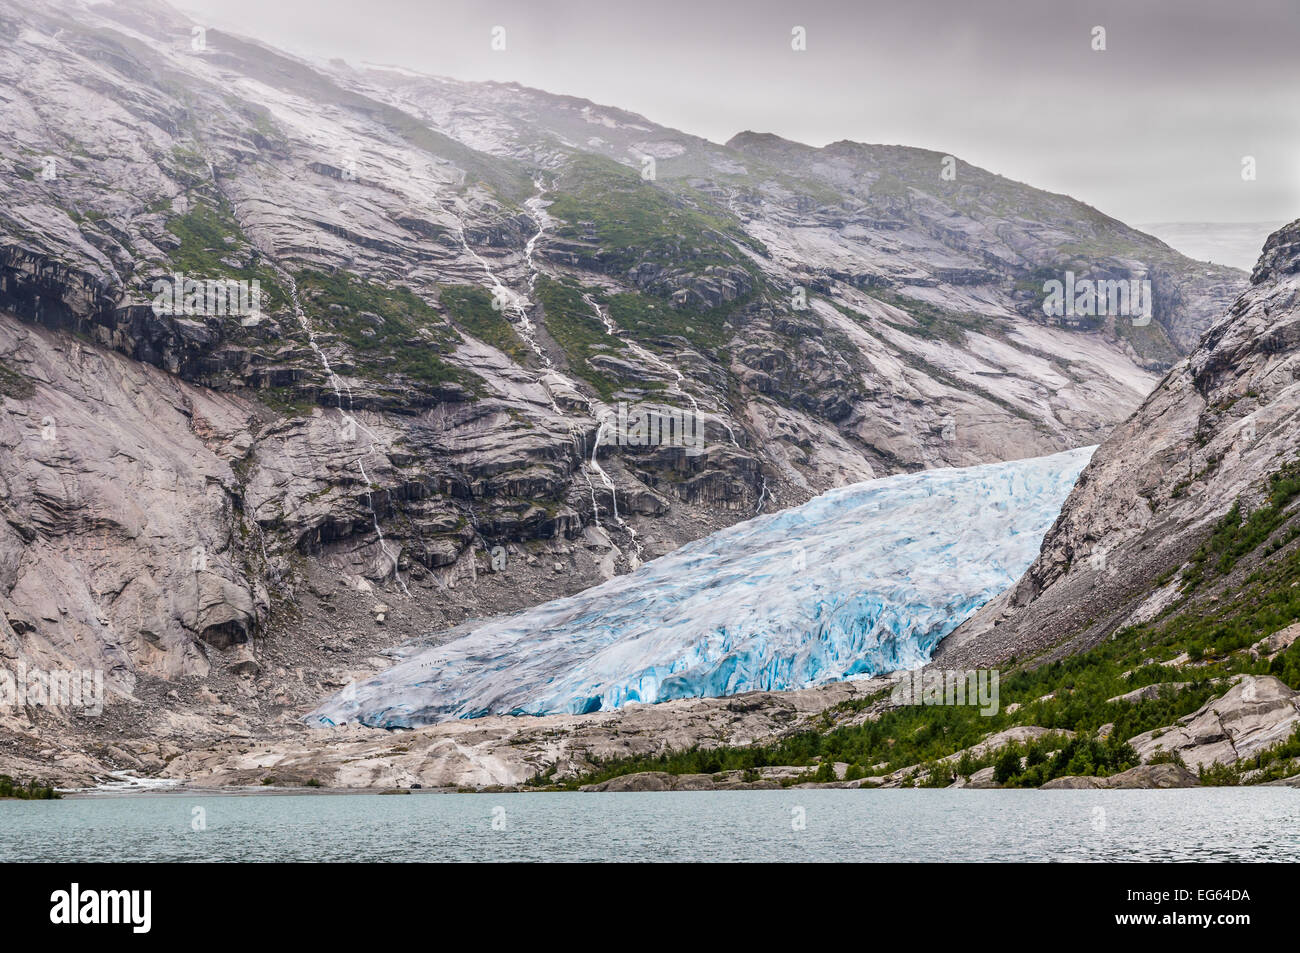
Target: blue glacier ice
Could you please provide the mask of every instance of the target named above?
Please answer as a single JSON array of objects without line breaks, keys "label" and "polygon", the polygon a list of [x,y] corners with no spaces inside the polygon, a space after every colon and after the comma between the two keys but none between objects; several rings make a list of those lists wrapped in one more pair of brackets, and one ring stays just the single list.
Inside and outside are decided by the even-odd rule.
[{"label": "blue glacier ice", "polygon": [[351,722],[390,729],[493,714],[585,713],[640,702],[800,688],[916,667],[927,661],[936,644],[981,605],[1011,585],[1027,569],[1094,447],[1033,459],[888,477],[835,489],[796,507],[758,517],[710,535],[589,590],[506,616],[470,623],[438,636],[443,642],[406,645],[394,667],[336,694],[307,718],[330,726]]}]

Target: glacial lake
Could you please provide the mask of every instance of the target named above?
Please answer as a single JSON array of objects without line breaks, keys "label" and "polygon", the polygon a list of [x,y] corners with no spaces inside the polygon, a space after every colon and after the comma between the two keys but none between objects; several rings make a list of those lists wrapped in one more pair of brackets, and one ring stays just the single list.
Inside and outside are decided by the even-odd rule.
[{"label": "glacial lake", "polygon": [[807,790],[633,793],[217,795],[186,793],[78,797],[46,802],[0,801],[0,861],[660,861],[1300,861],[1300,788],[1221,788],[1154,791]]}]

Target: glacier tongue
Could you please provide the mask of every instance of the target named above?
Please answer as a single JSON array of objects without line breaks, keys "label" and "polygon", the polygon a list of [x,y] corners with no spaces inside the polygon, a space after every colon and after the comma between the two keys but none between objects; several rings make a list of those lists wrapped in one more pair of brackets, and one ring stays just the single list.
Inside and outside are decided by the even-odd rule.
[{"label": "glacier tongue", "polygon": [[464,628],[436,647],[409,646],[404,660],[369,681],[351,685],[307,717],[329,726],[351,722],[390,729],[493,714],[579,713],[686,697],[715,697],[747,691],[795,689],[918,666],[927,661],[936,643],[985,602],[1009,586],[1027,569],[1094,447],[1027,460],[893,476],[832,490],[802,505],[758,517],[691,543],[636,570],[572,596]]}]

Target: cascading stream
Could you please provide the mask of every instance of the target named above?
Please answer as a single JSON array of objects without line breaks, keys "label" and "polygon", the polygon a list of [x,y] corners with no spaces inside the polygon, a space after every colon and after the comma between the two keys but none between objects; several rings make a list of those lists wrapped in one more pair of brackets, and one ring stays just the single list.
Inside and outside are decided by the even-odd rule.
[{"label": "cascading stream", "polygon": [[[383,532],[374,502],[374,485],[364,467],[363,458],[375,454],[378,436],[355,417],[351,387],[335,373],[326,356],[316,340],[314,329],[302,308],[296,281],[265,249],[260,249],[267,262],[288,287],[294,313],[297,321],[307,338],[309,345],[320,363],[335,394],[339,412],[350,429],[364,434],[370,439],[365,453],[357,457],[356,464],[366,488],[367,500],[380,549],[390,564],[394,579],[405,594],[409,596],[409,590],[400,574],[398,556],[391,552]],[[347,410],[343,404],[344,393],[347,398]]]},{"label": "cascading stream", "polygon": [[[333,370],[326,356],[316,340],[314,329],[302,308],[297,283],[291,273],[281,265],[271,250],[254,241],[254,246],[265,261],[287,286],[296,320],[306,337],[309,345],[325,373],[336,398],[339,412],[349,427],[364,433],[370,441],[364,456],[374,455],[379,437],[355,418],[351,388]],[[393,577],[403,592],[409,596],[409,590],[401,576],[398,557],[389,550],[374,504],[374,486],[364,468],[361,457],[357,457],[358,470],[366,487],[368,504],[371,510],[373,524],[381,551],[391,565]],[[210,179],[218,193],[223,195],[213,162],[205,156]],[[238,221],[237,205],[226,197],[242,230],[244,224]],[[343,393],[347,393],[348,409],[343,408]],[[245,229],[245,234],[254,234]]]},{"label": "cascading stream", "polygon": [[[684,387],[685,377],[682,371],[636,341],[622,336],[618,327],[607,310],[601,307],[589,293],[582,293],[583,300],[593,311],[605,327],[607,335],[616,337],[639,357],[673,376],[673,393],[678,397],[689,401],[697,420],[703,422],[704,417],[694,396]],[[740,449],[733,430],[721,416],[713,417],[727,431],[732,447]],[[766,477],[756,513],[761,512],[763,501],[766,495]],[[596,450],[598,450],[604,426],[597,432]],[[602,470],[600,475],[613,494],[612,486]],[[592,456],[592,466],[597,466],[595,449]],[[618,520],[616,500],[613,517]]]},{"label": "cascading stream", "polygon": [[[492,286],[494,301],[506,302],[504,310],[516,316],[515,329],[550,373],[585,400],[590,416],[599,423],[591,457],[584,460],[582,471],[590,490],[595,525],[602,527],[595,485],[592,481],[590,471],[594,471],[611,496],[611,514],[615,524],[627,534],[633,545],[634,553],[628,560],[633,571],[642,563],[644,550],[635,531],[618,513],[616,484],[597,460],[602,435],[608,428],[609,409],[598,401],[585,395],[574,383],[555,369],[553,362],[536,340],[536,330],[528,315],[540,271],[535,258],[537,244],[545,234],[548,218],[544,207],[546,188],[540,178],[533,180],[537,193],[524,203],[538,227],[526,244],[523,252],[529,273],[528,284],[529,296],[524,300],[502,282],[488,263],[468,242],[463,219],[455,210],[449,210],[457,223],[457,233],[462,247],[481,267]],[[556,402],[549,386],[542,382],[557,415],[568,417]],[[570,432],[574,439],[585,441],[579,429],[570,421]]]},{"label": "cascading stream", "polygon": [[[528,315],[529,298],[523,298],[502,282],[490,265],[473,247],[468,241],[464,221],[457,211],[449,209],[457,224],[457,234],[463,250],[474,259],[484,272],[492,286],[494,306],[517,317],[515,329],[545,367],[554,373],[554,365],[550,358],[536,340],[536,329]],[[539,229],[525,244],[525,260],[530,272],[528,285],[530,297],[535,288],[538,272],[534,259],[535,246],[545,232],[545,213],[539,204],[546,192],[539,178],[533,183],[539,192],[525,203]],[[571,385],[567,379],[557,374],[562,380]],[[556,405],[556,413],[562,413]]]},{"label": "cascading stream", "polygon": [[[603,323],[607,335],[617,337],[639,357],[672,375],[674,379],[673,391],[675,395],[689,401],[697,418],[703,418],[695,397],[683,387],[686,379],[682,371],[636,341],[622,336],[621,331],[606,309],[602,308],[588,293],[583,293],[583,299]],[[714,415],[714,419],[728,432],[730,442],[736,449],[740,449],[733,430],[722,416]]]},{"label": "cascading stream", "polygon": [[[611,515],[616,524],[627,533],[634,547],[634,555],[628,559],[632,570],[638,569],[643,560],[644,550],[635,531],[620,515],[618,511],[616,489],[615,484],[598,461],[598,454],[602,439],[609,427],[608,414],[600,421],[595,438],[590,463],[591,468],[594,469],[611,495]],[[596,499],[593,492],[593,506]]]}]

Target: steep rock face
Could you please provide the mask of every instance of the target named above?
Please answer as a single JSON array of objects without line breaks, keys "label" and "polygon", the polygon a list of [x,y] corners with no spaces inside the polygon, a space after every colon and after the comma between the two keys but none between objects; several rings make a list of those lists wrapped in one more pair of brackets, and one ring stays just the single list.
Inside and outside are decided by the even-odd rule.
[{"label": "steep rock face", "polygon": [[1247,290],[1205,335],[1195,352],[1171,371],[1139,409],[1099,448],[1045,539],[1038,559],[1015,587],[980,611],[939,646],[935,664],[993,664],[1046,652],[1053,656],[1091,646],[1124,625],[1151,620],[1169,608],[1217,604],[1250,573],[1294,557],[1296,508],[1290,486],[1300,445],[1300,225],[1297,221],[1270,235]]},{"label": "steep rock face", "polygon": [[233,532],[242,502],[234,467],[252,448],[250,407],[239,399],[186,385],[173,376],[51,332],[24,327],[11,319],[0,321],[0,349],[8,383],[0,429],[0,506],[5,518],[0,530],[0,609],[7,638],[0,648],[11,662],[24,656],[31,667],[105,668],[109,680],[130,692],[138,670],[166,677],[208,674],[208,663],[200,643],[222,649],[248,641],[268,614],[268,594],[244,563],[252,556]]},{"label": "steep rock face", "polygon": [[[768,135],[743,133],[722,147],[614,109],[507,84],[478,87],[371,68],[349,79],[496,155],[519,158],[533,154],[539,129],[554,130],[588,155],[556,168],[555,238],[540,250],[544,258],[644,284],[663,275],[718,284],[717,302],[730,300],[744,271],[760,276],[759,302],[731,309],[724,330],[736,331],[729,372],[741,382],[749,428],[771,435],[764,448],[778,498],[786,483],[824,488],[817,475],[860,457],[875,473],[935,465],[963,465],[1045,453],[1099,441],[1120,418],[1133,393],[1147,391],[1244,286],[1240,271],[1192,263],[1166,246],[1072,199],[1035,190],[958,162],[955,183],[940,178],[943,156],[923,150],[844,143],[817,150]],[[658,188],[673,208],[700,211],[714,228],[731,223],[748,238],[732,250],[716,243],[695,267],[676,232],[639,250],[613,247],[601,208],[633,193],[610,183],[608,160],[642,169],[652,159]],[[1136,327],[1130,318],[1046,319],[1041,310],[1043,280],[1065,273],[1151,281],[1155,321]],[[671,262],[653,260],[667,248]]]},{"label": "steep rock face", "polygon": [[[563,483],[569,460],[551,458],[546,443],[522,440],[500,447],[484,437],[483,416],[509,418],[509,402],[480,401],[461,414],[420,414],[399,431],[385,416],[360,410],[346,418],[326,407],[284,417],[254,399],[204,388],[95,344],[0,314],[0,669],[103,670],[110,706],[121,704],[125,719],[142,719],[177,680],[257,675],[273,656],[296,669],[304,703],[339,685],[326,670],[352,656],[462,620],[465,614],[521,607],[531,598],[562,595],[613,572],[614,544],[597,526],[585,532],[573,507],[511,507],[493,480],[524,469],[537,495]],[[235,682],[268,702],[284,695],[283,675]],[[492,554],[469,550],[481,536],[497,540],[501,571],[489,582]],[[303,642],[325,645],[339,657],[304,657]],[[375,626],[374,605],[393,601],[384,626]],[[389,579],[392,593],[379,597],[371,580]],[[57,713],[37,709],[27,714],[39,723]],[[437,467],[429,462],[433,450],[443,451]],[[401,528],[377,533],[381,521]]]},{"label": "steep rock face", "polygon": [[[501,349],[565,411],[566,426],[592,435],[611,398],[643,399],[661,392],[716,417],[740,460],[721,454],[687,482],[651,457],[637,461],[637,472],[734,511],[797,501],[825,488],[877,473],[1036,455],[1096,442],[1154,382],[1153,374],[1218,313],[1241,274],[1196,264],[1083,205],[961,165],[955,184],[938,178],[936,153],[844,143],[819,151],[748,133],[721,147],[594,104],[509,86],[456,83],[383,70],[319,69],[238,38],[209,30],[203,50],[192,49],[189,23],[164,8],[138,2],[68,17],[13,8],[6,15],[16,29],[0,63],[16,109],[5,232],[13,239],[3,285],[11,310],[49,325],[81,327],[109,345],[209,386],[255,388],[281,401],[336,402],[332,386],[289,311],[286,277],[343,269],[366,282],[340,297],[332,282],[309,280],[302,301],[355,405],[395,413],[500,391],[505,382],[482,374],[483,341]],[[1088,327],[1045,321],[1036,308],[1034,280],[1066,268],[1153,279],[1156,323],[1140,330],[1112,320]],[[161,319],[145,311],[155,281],[177,269],[264,280],[268,315],[253,328],[213,319]],[[361,325],[379,286],[399,281],[430,307],[390,333]],[[495,313],[466,289],[506,293]],[[409,346],[434,352],[419,365],[397,353]],[[646,157],[658,160],[653,182],[634,173]],[[97,147],[70,154],[65,143],[90,136]],[[547,432],[543,413],[517,420]],[[565,282],[593,293],[596,301],[566,291]],[[630,492],[646,485],[629,472]]]},{"label": "steep rock face", "polygon": [[[297,718],[323,697],[385,661],[376,654],[392,644],[480,616],[564,595],[613,571],[614,545],[599,527],[580,528],[575,510],[491,511],[496,528],[476,530],[468,505],[477,491],[472,470],[421,471],[418,454],[398,447],[397,435],[378,414],[356,413],[356,435],[341,434],[337,410],[319,408],[287,418],[246,397],[204,388],[95,344],[0,314],[0,649],[0,670],[7,678],[29,673],[102,672],[104,711],[44,703],[0,705],[0,772],[85,784],[119,769],[151,774],[180,751],[252,735]],[[483,437],[476,413],[459,418],[420,418],[425,444],[450,445],[452,461]],[[504,542],[498,553],[459,558],[476,532],[502,531],[534,534],[531,544]],[[504,469],[538,449],[522,441],[506,448],[484,447],[477,459]],[[376,516],[397,512],[403,546],[375,533]],[[392,579],[395,559],[403,582],[386,591],[370,580]],[[356,465],[360,454],[377,488],[367,488]],[[478,412],[507,414],[484,401]]]}]

